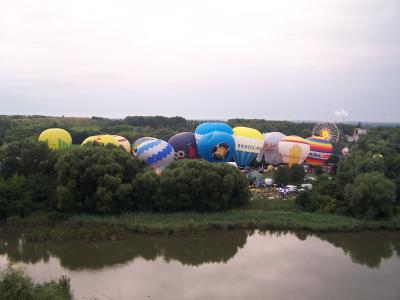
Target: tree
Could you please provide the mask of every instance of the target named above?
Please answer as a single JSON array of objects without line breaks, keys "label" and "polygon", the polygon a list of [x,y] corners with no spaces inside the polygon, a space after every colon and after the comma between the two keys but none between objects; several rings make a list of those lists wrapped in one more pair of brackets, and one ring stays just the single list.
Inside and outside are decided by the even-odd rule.
[{"label": "tree", "polygon": [[295,164],[289,168],[288,176],[289,174],[289,182],[295,184],[299,184],[303,183],[305,175],[305,173],[304,169],[301,165]]},{"label": "tree", "polygon": [[0,217],[6,217],[12,215],[25,215],[31,212],[33,206],[31,192],[27,188],[26,180],[24,176],[13,175],[15,176],[6,179],[0,178]]},{"label": "tree", "polygon": [[245,204],[249,201],[249,196],[248,183],[247,179],[238,169],[227,164],[217,163],[210,163],[205,161],[195,160],[175,161],[160,177],[160,196],[155,204],[155,209],[160,212],[183,211],[220,211],[225,210]]},{"label": "tree", "polygon": [[58,185],[57,190],[56,205],[56,209],[67,212],[104,213],[119,213],[125,211],[133,210],[135,206],[132,194],[132,182],[138,173],[143,172],[146,167],[144,163],[133,157],[124,150],[111,146],[107,147],[90,145],[90,146],[71,149],[63,154],[59,159],[55,167],[57,174]]},{"label": "tree", "polygon": [[53,167],[57,158],[57,152],[49,149],[45,143],[38,142],[30,140],[24,140],[19,142],[15,142],[7,145],[0,153],[1,171],[1,176],[7,178],[17,175],[27,176],[38,173],[52,175],[54,171]]},{"label": "tree", "polygon": [[287,185],[289,182],[289,175],[288,168],[285,166],[279,166],[273,175],[273,181],[278,185]]},{"label": "tree", "polygon": [[370,173],[360,174],[355,179],[353,183],[348,185],[345,192],[345,202],[348,206],[351,213],[358,218],[373,219],[377,219],[390,217],[393,213],[393,206],[396,196],[396,187],[394,183],[385,177],[382,173],[376,172],[372,172]]}]

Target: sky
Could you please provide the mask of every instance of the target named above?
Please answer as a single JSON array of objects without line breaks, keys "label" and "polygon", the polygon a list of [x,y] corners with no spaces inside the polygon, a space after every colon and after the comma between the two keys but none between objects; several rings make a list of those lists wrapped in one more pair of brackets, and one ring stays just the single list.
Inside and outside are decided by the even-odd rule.
[{"label": "sky", "polygon": [[29,114],[77,116],[99,116],[117,118],[133,115],[151,115],[180,116],[199,119],[258,118],[280,120],[370,121],[400,122],[400,0],[171,0],[84,0],[0,0],[0,114]]}]

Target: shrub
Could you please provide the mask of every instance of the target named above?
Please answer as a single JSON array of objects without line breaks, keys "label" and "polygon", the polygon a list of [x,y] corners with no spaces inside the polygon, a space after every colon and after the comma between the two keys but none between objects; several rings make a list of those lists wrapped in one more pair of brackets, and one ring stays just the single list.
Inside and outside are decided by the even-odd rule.
[{"label": "shrub", "polygon": [[155,206],[160,196],[160,177],[156,175],[153,170],[147,170],[146,172],[140,173],[136,176],[136,178],[132,181],[133,197],[135,201],[134,206],[134,210],[147,212],[155,210]]},{"label": "shrub", "polygon": [[107,213],[119,213],[128,210],[134,210],[134,203],[132,197],[132,181],[138,173],[144,170],[145,164],[133,157],[123,150],[115,147],[91,146],[72,149],[66,152],[60,157],[55,167],[58,178],[57,196],[55,205],[58,210],[66,212]]},{"label": "shrub", "polygon": [[289,173],[288,171],[289,182],[295,184],[300,184],[304,181],[305,173],[304,169],[301,165],[295,164],[288,169]]},{"label": "shrub", "polygon": [[273,177],[273,181],[278,185],[287,185],[289,182],[289,175],[288,168],[285,166],[278,166],[277,170],[274,172]]},{"label": "shrub", "polygon": [[345,192],[345,203],[349,207],[349,211],[355,216],[359,218],[372,219],[386,218],[391,216],[393,213],[393,206],[396,196],[396,187],[394,183],[385,177],[382,173],[376,172],[370,172],[372,173],[359,174],[355,179],[353,183],[348,185]]},{"label": "shrub", "polygon": [[176,161],[163,173],[159,179],[160,183],[160,192],[154,205],[154,210],[162,212],[182,211],[186,211],[190,210],[202,212],[222,211],[245,204],[249,201],[248,181],[241,173],[238,169],[227,164],[211,163],[203,161],[192,160]]},{"label": "shrub", "polygon": [[296,208],[300,210],[313,212],[316,209],[313,204],[311,200],[310,194],[307,192],[300,192],[296,198],[295,199],[295,204]]},{"label": "shrub", "polygon": [[26,177],[33,174],[45,174],[51,176],[55,173],[53,167],[57,158],[57,152],[49,150],[46,144],[30,140],[23,140],[25,141],[15,142],[10,144],[3,148],[0,153],[1,171],[1,176],[7,178],[17,175],[22,175]]},{"label": "shrub", "polygon": [[12,177],[6,179],[0,178],[0,218],[4,218],[10,215],[17,215],[15,214],[23,215],[27,214],[31,211],[33,206],[32,201],[31,193],[26,189],[27,185],[25,177],[16,175]]},{"label": "shrub", "polygon": [[16,299],[21,300],[51,300],[55,299],[60,300],[67,300],[72,299],[72,294],[70,288],[70,280],[63,276],[60,280],[41,283],[34,283],[31,278],[25,275],[22,271],[8,267],[0,270],[0,299],[8,300],[12,300]]}]

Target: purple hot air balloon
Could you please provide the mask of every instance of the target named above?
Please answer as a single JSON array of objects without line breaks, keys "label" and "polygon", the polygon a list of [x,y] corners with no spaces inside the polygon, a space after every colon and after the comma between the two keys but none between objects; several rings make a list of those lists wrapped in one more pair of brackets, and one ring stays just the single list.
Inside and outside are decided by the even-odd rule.
[{"label": "purple hot air balloon", "polygon": [[196,141],[195,136],[195,134],[191,132],[183,132],[175,135],[170,138],[168,142],[174,148],[175,154],[175,158],[178,159],[198,159],[199,157]]}]

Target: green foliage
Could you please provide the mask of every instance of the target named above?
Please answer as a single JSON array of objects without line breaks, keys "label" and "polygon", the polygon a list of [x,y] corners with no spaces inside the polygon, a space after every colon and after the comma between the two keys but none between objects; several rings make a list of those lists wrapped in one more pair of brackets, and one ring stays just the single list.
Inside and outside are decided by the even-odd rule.
[{"label": "green foliage", "polygon": [[242,175],[240,171],[230,165],[224,164],[214,164],[203,161],[191,160],[175,161],[159,178],[153,171],[148,171],[137,176],[133,182],[133,191],[137,210],[142,211],[170,212],[185,211],[220,211],[229,209],[247,203],[249,199],[248,183],[246,177]]},{"label": "green foliage", "polygon": [[278,166],[277,170],[274,172],[273,177],[273,181],[278,185],[286,185],[288,184],[290,179],[289,176],[289,172],[287,167],[285,166]]},{"label": "green foliage", "polygon": [[57,158],[57,152],[49,150],[46,144],[30,140],[25,140],[17,142],[11,143],[1,149],[0,154],[0,163],[1,176],[6,178],[11,177],[16,174],[19,175],[28,176],[34,174],[47,174],[52,175],[53,170],[53,166]]},{"label": "green foliage", "polygon": [[311,212],[316,210],[311,200],[310,194],[307,192],[300,192],[298,196],[295,199],[295,207],[303,211],[309,211]]},{"label": "green foliage", "polygon": [[225,210],[245,204],[249,201],[248,181],[241,173],[238,169],[227,164],[214,164],[203,161],[192,160],[176,161],[164,172],[160,178],[160,196],[155,205],[155,210],[162,212],[181,211],[220,211]]},{"label": "green foliage", "polygon": [[299,184],[303,183],[305,175],[305,173],[304,169],[301,165],[295,164],[288,169],[288,172],[289,182],[295,184]]},{"label": "green foliage", "polygon": [[395,201],[396,194],[396,187],[394,183],[388,179],[383,174],[376,172],[372,172],[358,175],[352,184],[348,185],[345,192],[345,202],[347,203],[350,210],[353,215],[360,218],[373,219],[378,219],[390,217],[393,213],[393,205]]},{"label": "green foliage", "polygon": [[58,178],[56,205],[57,210],[68,212],[103,213],[119,213],[123,211],[130,210],[134,208],[131,183],[135,176],[145,168],[144,163],[131,156],[123,150],[115,147],[89,146],[72,149],[64,153],[59,159],[55,167]]},{"label": "green foliage", "polygon": [[297,185],[303,183],[305,175],[305,172],[302,166],[295,164],[290,167],[284,166],[283,165],[279,166],[273,174],[273,178],[274,182],[275,183],[280,186],[283,186],[289,184],[293,184]]},{"label": "green foliage", "polygon": [[32,195],[27,188],[27,183],[26,178],[22,176],[14,175],[13,177],[5,179],[0,177],[0,218],[3,218],[9,215],[17,214],[24,215],[28,214],[33,208]]},{"label": "green foliage", "polygon": [[0,269],[0,299],[5,300],[16,300],[14,299],[23,300],[67,300],[72,299],[72,293],[70,289],[70,281],[65,277],[61,277],[60,280],[41,283],[34,283],[31,278],[27,276],[21,271],[10,267]]}]

